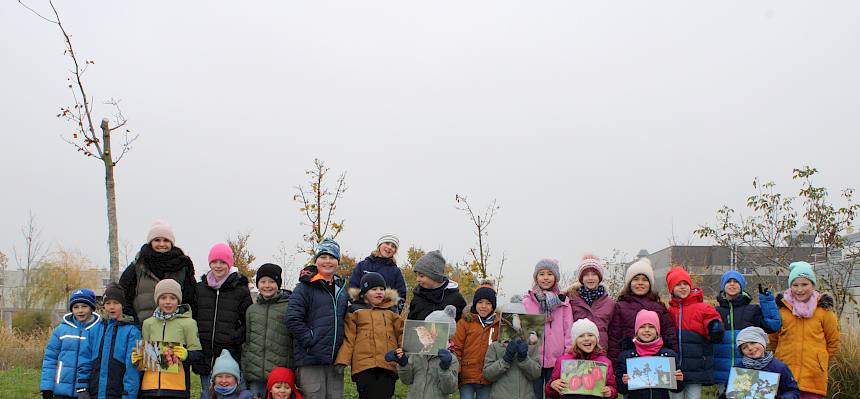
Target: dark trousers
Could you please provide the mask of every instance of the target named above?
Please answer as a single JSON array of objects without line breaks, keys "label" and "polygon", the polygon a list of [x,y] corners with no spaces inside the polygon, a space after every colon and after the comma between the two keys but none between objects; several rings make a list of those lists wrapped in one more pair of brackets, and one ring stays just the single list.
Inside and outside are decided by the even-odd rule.
[{"label": "dark trousers", "polygon": [[541,374],[538,378],[533,381],[534,394],[536,399],[540,399],[545,397],[545,386],[551,377],[553,369],[552,367],[548,368],[542,368]]},{"label": "dark trousers", "polygon": [[374,399],[391,398],[394,393],[397,377],[395,373],[389,370],[380,368],[371,368],[352,375],[353,380],[356,382],[359,395],[359,399]]}]

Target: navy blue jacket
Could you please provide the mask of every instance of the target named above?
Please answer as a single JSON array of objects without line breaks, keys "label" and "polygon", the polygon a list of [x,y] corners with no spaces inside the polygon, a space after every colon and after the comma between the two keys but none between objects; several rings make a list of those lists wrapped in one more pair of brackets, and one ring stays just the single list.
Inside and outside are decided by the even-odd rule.
[{"label": "navy blue jacket", "polygon": [[140,386],[141,374],[131,362],[131,354],[138,340],[142,340],[140,331],[131,316],[126,316],[122,321],[112,320],[103,321],[101,327],[92,331],[84,346],[84,354],[86,361],[78,365],[78,381],[75,388],[86,388],[93,399],[132,399],[137,398]]},{"label": "navy blue jacket", "polygon": [[338,351],[343,341],[344,333],[344,321],[348,304],[348,295],[344,280],[338,276],[334,275],[334,284],[330,285],[318,275],[301,277],[290,298],[287,309],[286,322],[287,328],[293,336],[294,358],[294,366],[333,365]]},{"label": "navy blue jacket", "polygon": [[[778,389],[776,399],[799,399],[800,395],[800,391],[796,381],[789,367],[784,363],[778,359],[774,358],[768,365],[759,370],[762,371],[776,373],[780,374]],[[738,358],[734,367],[747,368],[742,365],[741,358]]]},{"label": "navy blue jacket", "polygon": [[86,361],[83,355],[83,346],[93,331],[101,328],[101,317],[94,312],[91,321],[82,323],[76,320],[72,313],[67,313],[55,329],[46,346],[43,360],[40,387],[40,391],[51,391],[56,395],[76,397],[75,388],[78,365]]},{"label": "navy blue jacket", "polygon": [[401,309],[407,295],[407,286],[401,270],[391,258],[384,258],[371,255],[358,263],[352,272],[349,279],[349,288],[360,288],[360,281],[364,274],[371,272],[379,273],[384,279],[386,284],[386,288],[391,288],[397,291],[401,301],[397,304],[397,308]]},{"label": "navy blue jacket", "polygon": [[[628,390],[627,384],[623,383],[622,375],[627,374],[627,367],[626,360],[630,358],[640,357],[632,343],[632,338],[626,338],[621,341],[626,342],[618,358],[614,369],[615,373],[617,390],[619,394],[624,394],[626,399],[670,399],[669,392],[679,392],[684,389],[684,385],[683,381],[677,381],[677,390],[661,389],[648,389]],[[668,345],[664,344],[663,348],[660,349],[658,353],[652,356],[675,357],[676,368],[679,361],[677,353]]]},{"label": "navy blue jacket", "polygon": [[769,291],[767,295],[759,294],[759,305],[751,303],[752,297],[743,290],[739,296],[730,301],[726,299],[722,292],[716,297],[719,304],[716,309],[721,315],[725,331],[722,337],[721,342],[714,344],[714,382],[725,384],[728,380],[730,369],[735,362],[743,356],[735,344],[735,339],[740,330],[751,326],[760,327],[767,333],[773,333],[779,330],[781,326],[781,318],[776,304],[774,295]]}]

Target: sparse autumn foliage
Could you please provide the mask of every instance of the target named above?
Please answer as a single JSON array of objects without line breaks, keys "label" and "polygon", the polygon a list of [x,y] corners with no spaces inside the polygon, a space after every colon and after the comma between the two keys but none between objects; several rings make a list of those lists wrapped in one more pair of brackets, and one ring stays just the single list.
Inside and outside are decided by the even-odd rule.
[{"label": "sparse autumn foliage", "polygon": [[[474,227],[474,233],[477,239],[478,248],[469,248],[469,256],[473,259],[466,263],[466,267],[484,279],[488,277],[490,273],[488,273],[489,261],[491,254],[488,238],[488,228],[500,207],[495,199],[486,208],[482,214],[472,209],[467,197],[458,194],[454,196],[457,203],[456,209],[460,210],[467,214],[471,223]],[[501,277],[505,259],[504,254],[500,260],[499,271],[499,277]]]},{"label": "sparse autumn foliage", "polygon": [[292,199],[300,204],[299,210],[306,219],[301,225],[309,227],[309,231],[303,235],[303,245],[298,248],[300,253],[314,254],[319,243],[326,237],[335,239],[344,228],[344,220],[337,221],[334,216],[338,201],[346,191],[345,173],[341,173],[336,179],[333,191],[329,188],[328,174],[330,170],[320,159],[314,159],[314,168],[304,171],[309,177],[309,186],[299,185],[295,187],[297,192]]},{"label": "sparse autumn foliage", "polygon": [[99,285],[99,269],[78,250],[70,250],[60,249],[51,255],[33,274],[30,288],[27,293],[32,303],[48,308],[65,302],[72,291],[78,288],[96,289]]},{"label": "sparse autumn foliage", "polygon": [[346,280],[348,280],[357,263],[355,258],[345,254],[341,254],[341,258],[338,266],[337,273],[339,276]]},{"label": "sparse autumn foliage", "polygon": [[227,243],[233,252],[234,266],[238,268],[239,272],[253,282],[254,280],[256,269],[251,267],[249,266],[257,259],[250,251],[248,247],[248,242],[250,237],[250,233],[237,233],[235,238],[228,238]]}]

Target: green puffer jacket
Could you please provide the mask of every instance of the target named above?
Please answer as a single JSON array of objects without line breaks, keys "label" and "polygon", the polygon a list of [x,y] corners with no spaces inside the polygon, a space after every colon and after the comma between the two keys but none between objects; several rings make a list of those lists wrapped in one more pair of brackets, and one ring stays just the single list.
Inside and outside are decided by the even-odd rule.
[{"label": "green puffer jacket", "polygon": [[458,377],[460,366],[457,357],[452,353],[452,362],[448,370],[442,370],[439,365],[439,360],[437,356],[419,355],[410,355],[406,366],[397,365],[398,375],[402,383],[409,385],[409,391],[407,399],[444,399],[456,391],[458,387]]},{"label": "green puffer jacket", "polygon": [[539,361],[539,350],[537,345],[529,345],[528,355],[524,361],[519,361],[516,357],[512,363],[507,363],[503,358],[506,351],[506,345],[497,341],[489,346],[485,356],[483,372],[484,377],[492,383],[490,398],[505,398],[534,399],[533,381],[540,376],[541,368]]},{"label": "green puffer jacket", "polygon": [[286,321],[286,315],[289,298],[292,292],[288,290],[280,290],[276,295],[268,299],[259,294],[256,302],[246,309],[246,340],[243,346],[241,359],[244,376],[247,381],[265,381],[270,371],[277,367],[293,368],[293,339],[287,328]]}]

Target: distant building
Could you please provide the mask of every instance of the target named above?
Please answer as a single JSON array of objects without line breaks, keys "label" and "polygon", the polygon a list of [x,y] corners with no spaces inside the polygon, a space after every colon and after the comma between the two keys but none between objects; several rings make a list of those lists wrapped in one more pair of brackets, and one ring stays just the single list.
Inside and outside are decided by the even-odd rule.
[{"label": "distant building", "polygon": [[[11,327],[12,316],[17,312],[23,310],[23,305],[22,296],[24,291],[25,281],[25,275],[24,270],[16,269],[11,269],[0,272],[0,322],[7,327]],[[98,273],[100,285],[97,287],[88,287],[94,289],[96,295],[100,297],[109,281],[109,271],[105,269],[97,269],[93,272]],[[52,308],[40,308],[32,310],[46,311],[52,314],[52,318],[55,323],[62,315],[68,312],[65,302],[56,305]]]}]

